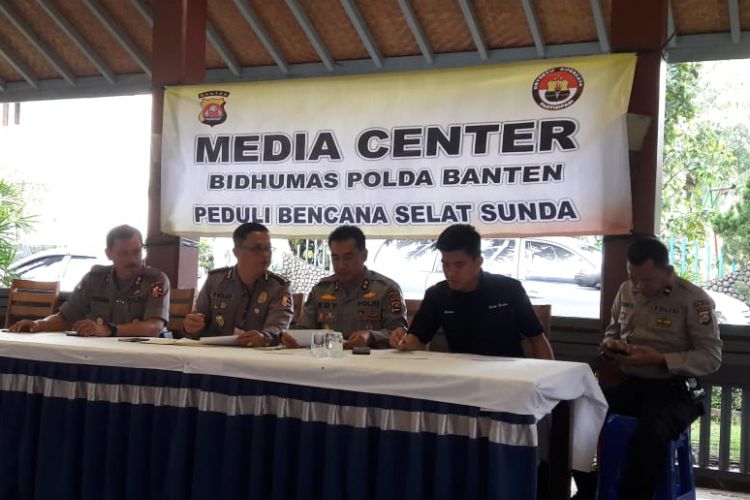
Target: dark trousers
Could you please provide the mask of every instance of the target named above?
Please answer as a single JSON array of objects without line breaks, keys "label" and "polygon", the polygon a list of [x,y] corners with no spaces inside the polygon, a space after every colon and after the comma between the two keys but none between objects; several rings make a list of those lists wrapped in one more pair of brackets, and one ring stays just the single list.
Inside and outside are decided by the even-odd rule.
[{"label": "dark trousers", "polygon": [[642,500],[651,498],[666,465],[668,444],[688,428],[703,412],[703,404],[701,400],[691,400],[681,383],[676,379],[664,380],[627,377],[623,383],[611,388],[604,388],[604,394],[610,406],[609,412],[638,418],[638,426],[633,436],[619,489],[621,500]]}]

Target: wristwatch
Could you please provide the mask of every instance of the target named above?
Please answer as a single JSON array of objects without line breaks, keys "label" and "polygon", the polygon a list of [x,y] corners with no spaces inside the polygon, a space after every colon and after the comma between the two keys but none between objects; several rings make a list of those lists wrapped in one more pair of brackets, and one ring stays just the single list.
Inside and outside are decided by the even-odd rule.
[{"label": "wristwatch", "polygon": [[115,337],[117,336],[117,332],[118,330],[117,325],[113,324],[114,323],[109,323],[108,326],[110,330],[110,337]]}]

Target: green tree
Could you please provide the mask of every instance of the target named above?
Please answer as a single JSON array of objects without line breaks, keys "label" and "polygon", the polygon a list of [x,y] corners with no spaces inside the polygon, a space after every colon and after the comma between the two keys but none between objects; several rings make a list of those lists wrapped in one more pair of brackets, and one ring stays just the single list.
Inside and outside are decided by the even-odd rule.
[{"label": "green tree", "polygon": [[25,207],[22,185],[10,183],[0,179],[0,273],[3,285],[9,285],[14,277],[8,271],[9,266],[14,261],[17,238],[20,232],[30,228],[34,218],[23,213]]},{"label": "green tree", "polygon": [[736,203],[724,214],[718,214],[713,217],[712,221],[715,231],[724,238],[726,252],[728,256],[743,264],[750,262],[750,177],[745,183],[741,199]]},{"label": "green tree", "polygon": [[723,195],[738,177],[743,166],[738,160],[737,154],[748,155],[745,146],[747,138],[746,130],[729,129],[711,119],[707,112],[715,95],[701,83],[706,80],[702,64],[695,63],[669,65],[666,98],[662,195],[662,231],[670,235],[684,236],[691,240],[706,240],[706,222],[718,213]]}]

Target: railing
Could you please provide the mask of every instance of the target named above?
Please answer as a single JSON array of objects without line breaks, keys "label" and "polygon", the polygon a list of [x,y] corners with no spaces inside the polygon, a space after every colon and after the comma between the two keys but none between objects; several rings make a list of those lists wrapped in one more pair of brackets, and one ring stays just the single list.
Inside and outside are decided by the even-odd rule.
[{"label": "railing", "polygon": [[[706,414],[694,423],[691,432],[696,481],[700,486],[750,492],[750,326],[720,325],[721,335],[724,343],[722,368],[717,373],[704,379],[705,391],[715,397],[705,399]],[[598,346],[601,339],[599,320],[591,319],[553,317],[551,341],[557,359],[573,361],[590,362],[598,356]]]}]

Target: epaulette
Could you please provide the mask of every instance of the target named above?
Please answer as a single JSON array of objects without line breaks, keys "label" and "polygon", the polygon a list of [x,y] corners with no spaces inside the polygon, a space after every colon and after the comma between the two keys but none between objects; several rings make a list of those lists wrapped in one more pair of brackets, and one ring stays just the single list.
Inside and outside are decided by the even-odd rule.
[{"label": "epaulette", "polygon": [[227,266],[227,267],[216,268],[212,270],[209,271],[209,274],[221,273],[222,272],[226,273],[232,267]]},{"label": "epaulette", "polygon": [[274,280],[278,282],[282,285],[286,285],[290,283],[290,280],[285,277],[269,271],[268,270],[267,274],[269,278]]},{"label": "epaulette", "polygon": [[113,266],[111,265],[95,265],[90,269],[90,273],[108,273],[112,270]]},{"label": "epaulette", "polygon": [[153,278],[157,278],[161,277],[162,273],[162,271],[154,267],[149,266],[145,266],[142,273],[141,273],[144,277]]}]

